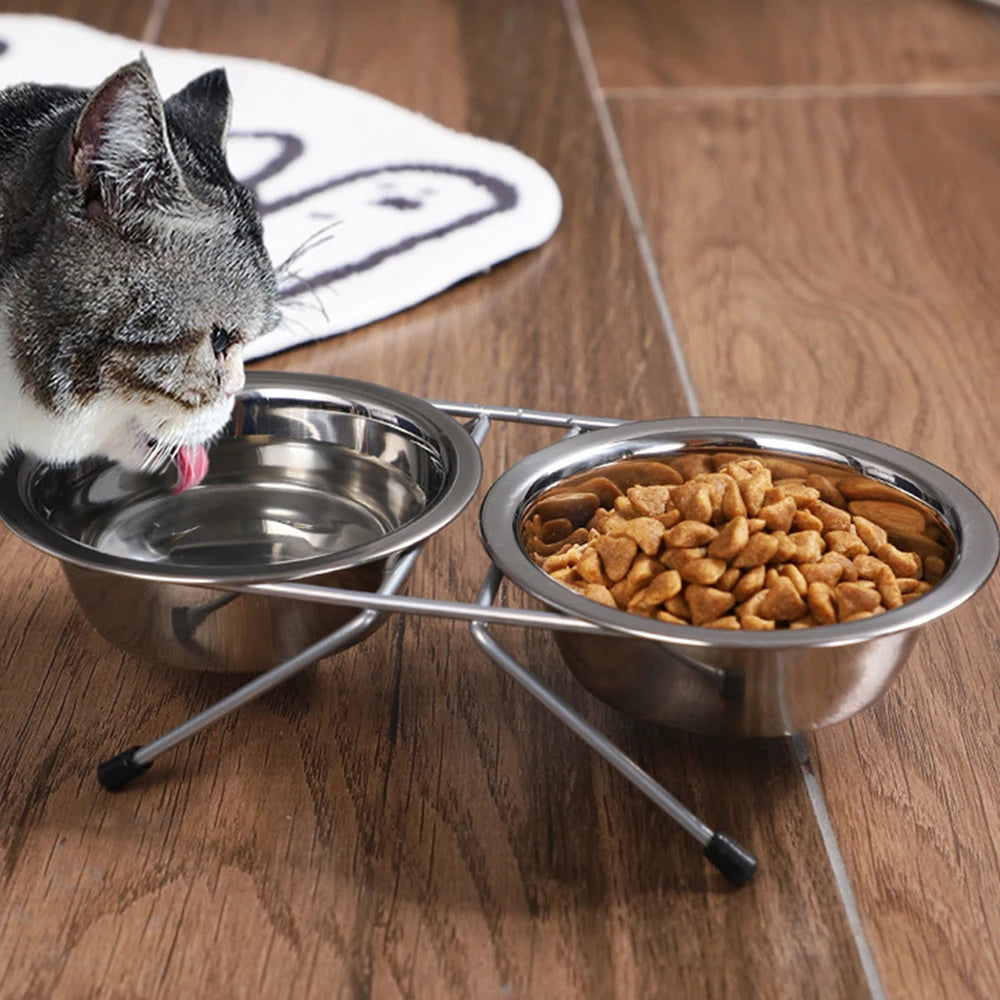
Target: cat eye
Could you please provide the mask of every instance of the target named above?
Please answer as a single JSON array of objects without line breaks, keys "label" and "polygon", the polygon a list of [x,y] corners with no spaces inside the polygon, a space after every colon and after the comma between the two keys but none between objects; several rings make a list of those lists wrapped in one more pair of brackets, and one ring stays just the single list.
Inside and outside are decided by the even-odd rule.
[{"label": "cat eye", "polygon": [[232,332],[227,330],[218,324],[215,324],[212,329],[211,338],[211,343],[213,351],[217,357],[223,356],[236,339],[236,335]]}]

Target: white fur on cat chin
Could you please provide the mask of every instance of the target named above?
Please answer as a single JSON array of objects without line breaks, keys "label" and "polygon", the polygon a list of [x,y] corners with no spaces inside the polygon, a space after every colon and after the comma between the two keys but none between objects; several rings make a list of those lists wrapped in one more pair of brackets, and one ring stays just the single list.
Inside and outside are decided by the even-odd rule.
[{"label": "white fur on cat chin", "polygon": [[[155,439],[174,450],[181,445],[194,445],[206,442],[217,436],[228,421],[233,407],[233,396],[223,399],[190,415],[178,417],[176,408],[168,403],[144,405],[100,396],[85,405],[73,405],[63,414],[55,414],[39,406],[21,387],[12,358],[0,359],[0,397],[4,402],[3,420],[0,424],[0,465],[16,450],[21,449],[55,465],[71,464],[95,456],[104,456],[132,469],[149,468],[147,460],[149,454],[148,439]],[[0,345],[5,355],[9,354],[3,330],[0,326]]]}]

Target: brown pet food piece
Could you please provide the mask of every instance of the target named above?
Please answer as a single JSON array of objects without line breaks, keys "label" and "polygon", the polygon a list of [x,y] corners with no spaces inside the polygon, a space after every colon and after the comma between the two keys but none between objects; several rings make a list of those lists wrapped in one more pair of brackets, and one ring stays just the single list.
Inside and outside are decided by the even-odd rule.
[{"label": "brown pet food piece", "polygon": [[621,535],[609,536],[603,535],[593,540],[592,545],[599,555],[606,575],[611,582],[617,582],[627,575],[638,550],[638,545],[633,538]]},{"label": "brown pet food piece", "polygon": [[695,584],[688,584],[683,591],[690,611],[691,624],[701,625],[717,619],[725,614],[736,603],[733,594],[712,587]]},{"label": "brown pet food piece", "polygon": [[664,485],[651,485],[649,486],[632,486],[627,491],[627,495],[633,507],[640,515],[649,516],[663,515],[671,501],[671,487]]},{"label": "brown pet food piece", "polygon": [[607,587],[600,584],[589,583],[584,587],[583,596],[612,608],[617,608],[616,602]]},{"label": "brown pet food piece", "polygon": [[632,538],[646,555],[655,555],[659,550],[661,541],[664,536],[665,530],[661,522],[652,517],[637,517],[627,522],[621,530],[622,534]]}]

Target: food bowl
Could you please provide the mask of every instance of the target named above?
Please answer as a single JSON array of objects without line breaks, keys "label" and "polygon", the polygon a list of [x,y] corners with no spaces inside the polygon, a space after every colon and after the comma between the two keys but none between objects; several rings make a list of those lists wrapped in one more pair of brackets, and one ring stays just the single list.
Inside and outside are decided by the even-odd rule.
[{"label": "food bowl", "polygon": [[[579,681],[604,702],[637,718],[696,733],[752,737],[800,734],[847,719],[879,699],[907,658],[921,629],[964,603],[985,583],[997,562],[1000,539],[993,517],[976,495],[948,473],[909,453],[860,436],[794,423],[736,418],[687,418],[625,424],[572,437],[526,457],[492,484],[480,510],[480,533],[491,558],[510,580],[554,610],[594,623],[611,635],[553,632],[562,657]],[[557,485],[633,459],[674,461],[681,456],[721,454],[789,460],[835,474],[860,474],[893,489],[932,519],[949,555],[946,573],[928,593],[898,608],[867,619],[798,630],[762,632],[726,631],[647,618],[599,604],[552,578],[530,557],[521,528],[537,499]]]},{"label": "food bowl", "polygon": [[252,371],[236,400],[230,424],[209,450],[210,469],[203,483],[180,494],[173,493],[173,472],[145,476],[102,461],[58,469],[23,454],[10,459],[0,476],[0,517],[23,539],[59,559],[74,594],[90,623],[110,642],[149,661],[173,667],[230,672],[260,672],[297,653],[359,614],[358,610],[234,592],[226,585],[308,579],[313,584],[374,591],[381,583],[394,556],[424,540],[450,522],[471,501],[481,476],[481,458],[469,434],[452,418],[424,401],[390,389],[348,379]]}]

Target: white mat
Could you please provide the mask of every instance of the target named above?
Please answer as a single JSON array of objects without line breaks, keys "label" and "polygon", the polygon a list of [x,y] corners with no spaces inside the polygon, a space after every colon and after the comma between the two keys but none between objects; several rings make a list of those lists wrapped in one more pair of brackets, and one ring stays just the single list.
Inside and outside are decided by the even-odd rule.
[{"label": "white mat", "polygon": [[0,88],[24,81],[92,87],[143,51],[165,98],[208,69],[224,66],[235,99],[228,151],[232,172],[257,190],[264,219],[265,242],[276,266],[317,233],[316,245],[294,263],[298,280],[284,280],[282,326],[249,345],[248,357],[255,358],[359,327],[411,306],[499,262],[543,243],[558,226],[562,202],[555,181],[537,163],[509,146],[454,131],[372,95],[297,70],[262,61],[159,47],[112,35],[69,21],[46,16],[0,14]]}]

